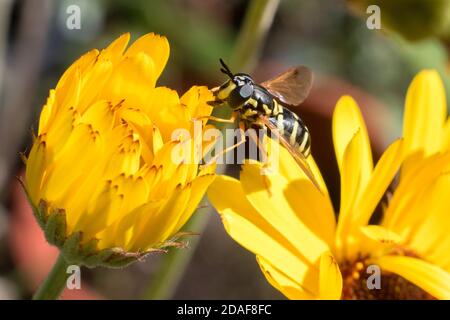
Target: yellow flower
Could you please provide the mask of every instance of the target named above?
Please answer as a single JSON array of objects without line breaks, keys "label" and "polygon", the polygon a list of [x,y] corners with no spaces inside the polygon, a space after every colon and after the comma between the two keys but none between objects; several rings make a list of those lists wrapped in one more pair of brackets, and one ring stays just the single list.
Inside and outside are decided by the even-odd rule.
[{"label": "yellow flower", "polygon": [[[206,104],[213,97],[206,87],[193,87],[181,97],[173,90],[155,85],[169,57],[169,44],[167,38],[151,33],[141,37],[127,48],[130,35],[125,33],[103,50],[93,50],[85,54],[69,67],[50,94],[40,116],[38,133],[27,160],[25,186],[37,218],[49,242],[60,247],[66,259],[93,266],[100,264],[115,266],[123,265],[148,252],[170,245],[175,245],[174,238],[193,212],[213,178],[211,169],[200,171],[192,156],[201,151],[194,135],[192,118],[210,115],[211,107]],[[178,129],[185,129],[192,133],[191,138],[182,136],[172,137],[172,133]],[[187,145],[191,146],[192,154],[182,154],[176,151]]]},{"label": "yellow flower", "polygon": [[[299,169],[292,157],[284,149],[280,150],[279,174],[260,176],[261,163],[243,165],[240,181],[226,176],[217,177],[208,191],[209,198],[221,215],[225,228],[232,238],[254,253],[267,280],[287,297],[293,299],[352,299],[427,298],[450,299],[450,196],[449,155],[450,122],[446,118],[446,106],[444,89],[438,74],[433,71],[423,71],[413,81],[407,95],[405,109],[404,139],[400,139],[389,145],[374,168],[367,130],[358,107],[352,97],[344,96],[337,104],[333,117],[333,138],[341,179],[341,193],[339,218],[337,224],[327,189],[313,159],[309,161],[323,192],[318,191]],[[401,165],[400,181],[379,224],[369,224],[371,217]],[[381,271],[381,288],[377,289],[376,274]],[[228,190],[229,197],[222,197],[223,190]]]}]

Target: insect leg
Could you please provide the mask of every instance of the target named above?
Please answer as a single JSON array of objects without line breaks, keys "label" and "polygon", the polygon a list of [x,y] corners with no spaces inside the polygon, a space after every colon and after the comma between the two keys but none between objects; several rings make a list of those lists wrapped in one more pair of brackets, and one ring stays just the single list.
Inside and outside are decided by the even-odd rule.
[{"label": "insect leg", "polygon": [[[265,163],[266,163],[267,157],[267,153],[263,143],[261,143],[260,139],[257,135],[253,130],[249,130],[248,135],[249,133],[249,136],[255,144],[256,145],[258,150],[260,151],[263,158],[262,158],[260,162]],[[260,157],[257,157],[257,161],[259,158]]]},{"label": "insect leg", "polygon": [[252,139],[256,145],[261,154],[261,158],[259,162],[263,165],[261,171],[262,174],[265,175],[270,174],[272,170],[269,160],[269,153],[266,147],[269,143],[273,143],[265,139],[268,139],[267,134],[266,132],[262,137],[261,139],[256,136],[255,134],[249,135]]},{"label": "insect leg", "polygon": [[220,87],[218,86],[215,87],[209,90],[214,94],[218,92]]},{"label": "insect leg", "polygon": [[217,161],[218,158],[234,149],[246,142],[245,133],[245,127],[243,123],[242,122],[239,124],[240,140],[240,141],[235,144],[231,146],[226,148],[220,152],[208,161],[204,166],[206,167]]},{"label": "insect leg", "polygon": [[[248,134],[252,139],[256,145],[259,151],[260,150],[261,151],[263,158],[261,162],[263,165],[261,171],[263,183],[268,193],[269,197],[271,197],[272,193],[270,189],[270,184],[269,179],[266,177],[267,173],[265,172],[270,172],[270,166],[268,160],[268,154],[266,149],[264,145],[264,141],[261,141],[260,140],[257,135],[253,132]],[[263,139],[264,140],[264,136]]]}]

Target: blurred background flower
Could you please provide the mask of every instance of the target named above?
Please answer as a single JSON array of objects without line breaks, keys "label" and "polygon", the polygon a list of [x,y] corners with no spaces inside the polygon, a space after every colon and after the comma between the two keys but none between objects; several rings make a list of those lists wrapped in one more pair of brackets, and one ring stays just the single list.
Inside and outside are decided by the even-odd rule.
[{"label": "blurred background flower", "polygon": [[[231,59],[234,44],[250,2],[242,0],[220,1],[216,0],[94,1],[71,0],[67,1],[44,0],[38,1],[5,0],[0,2],[0,187],[1,191],[0,224],[0,284],[2,297],[28,297],[42,270],[48,268],[53,257],[39,232],[23,232],[26,227],[35,228],[32,215],[17,188],[14,176],[21,174],[23,168],[18,154],[31,144],[30,127],[37,128],[37,116],[45,102],[49,88],[55,87],[57,80],[72,61],[93,47],[104,47],[124,32],[130,31],[134,38],[152,31],[168,36],[171,46],[171,61],[158,83],[183,92],[195,84],[215,86],[223,79],[218,69],[218,58]],[[304,104],[295,110],[307,123],[313,138],[312,149],[332,195],[339,194],[339,176],[331,140],[331,114],[339,97],[348,93],[357,101],[366,120],[375,161],[391,140],[401,134],[404,96],[409,82],[420,69],[433,68],[439,71],[448,90],[446,42],[441,35],[432,34],[410,43],[394,28],[383,22],[381,31],[367,29],[365,10],[354,11],[347,1],[326,0],[308,1],[281,0],[253,73],[258,81],[267,79],[294,64],[305,64],[314,71],[316,80],[310,96]],[[269,285],[259,271],[252,254],[241,248],[227,236],[217,215],[212,215],[200,240],[199,245],[174,295],[179,298],[282,298],[280,294]],[[133,265],[125,271],[101,269],[83,271],[83,280],[106,298],[120,298],[139,297],[145,289],[143,278],[151,280],[161,262],[159,257],[150,257],[146,262]],[[67,29],[68,5],[78,5],[81,10],[81,29]],[[24,254],[31,244],[36,251],[34,256]],[[333,208],[339,208],[339,198],[332,197]],[[412,21],[423,21],[410,14]],[[425,20],[434,23],[435,15]],[[385,13],[398,18],[398,13]],[[196,214],[205,215],[205,209]]]}]

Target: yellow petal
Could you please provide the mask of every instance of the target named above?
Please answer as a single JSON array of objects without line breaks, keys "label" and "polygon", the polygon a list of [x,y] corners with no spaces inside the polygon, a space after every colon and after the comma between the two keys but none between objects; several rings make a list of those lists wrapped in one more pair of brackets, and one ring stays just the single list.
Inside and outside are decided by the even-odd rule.
[{"label": "yellow petal", "polygon": [[125,55],[131,57],[135,56],[141,53],[144,53],[153,60],[154,67],[155,73],[155,81],[159,77],[163,70],[166,64],[169,57],[170,47],[167,38],[163,36],[157,35],[153,33],[150,33],[142,36],[133,43],[131,45],[126,52]]},{"label": "yellow petal", "polygon": [[402,238],[397,234],[391,230],[390,230],[378,225],[367,225],[369,226],[364,226],[360,228],[364,235],[371,239],[383,244],[399,244],[402,242]]},{"label": "yellow petal", "polygon": [[67,76],[67,80],[61,87],[57,87],[55,91],[55,95],[56,107],[52,109],[52,114],[47,123],[48,130],[55,126],[54,122],[56,122],[62,118],[61,113],[64,117],[64,113],[66,113],[70,110],[74,111],[77,105],[80,98],[80,91],[82,86],[81,81],[81,74],[79,69],[76,69]]},{"label": "yellow petal", "polygon": [[[107,85],[113,71],[113,66],[111,61],[102,59],[95,62],[92,68],[89,69],[85,74],[81,74],[81,83],[80,92],[83,92],[79,96],[79,100],[74,106],[80,113],[84,113],[87,108],[94,103],[100,92],[102,92],[104,87]],[[104,100],[113,100],[114,97],[105,97]]]},{"label": "yellow petal", "polygon": [[[316,262],[322,252],[329,249],[329,245],[315,234],[322,234],[323,233],[309,228],[315,225],[306,225],[300,218],[297,212],[293,211],[286,199],[283,192],[288,186],[288,181],[281,176],[276,174],[270,175],[261,175],[262,165],[258,164],[244,164],[240,177],[242,187],[247,198],[252,205],[269,224],[281,233],[285,235],[286,239],[302,253],[306,261],[312,264]],[[321,227],[316,224],[315,226]]]},{"label": "yellow petal", "polygon": [[163,146],[163,139],[160,131],[157,126],[153,126],[152,131],[152,149],[154,156]]},{"label": "yellow petal", "polygon": [[405,142],[405,153],[411,154],[417,151],[423,151],[425,156],[439,151],[442,144],[443,134],[443,128],[447,113],[445,90],[441,79],[437,71],[431,70],[424,70],[417,75],[412,82],[408,90],[405,103],[405,109],[403,131]]},{"label": "yellow petal", "polygon": [[40,135],[47,132],[48,125],[52,116],[56,111],[54,109],[56,108],[55,101],[55,91],[53,88],[49,93],[46,104],[44,106],[41,112],[39,120],[39,126],[38,135]]},{"label": "yellow petal", "polygon": [[212,173],[207,175],[203,175],[198,177],[191,182],[191,196],[188,202],[184,211],[180,216],[177,223],[173,228],[172,233],[175,233],[179,231],[181,227],[185,224],[194,212],[198,205],[202,199],[207,189],[214,179],[215,177]]},{"label": "yellow petal", "polygon": [[[142,106],[143,111],[148,115],[150,119],[158,125],[159,122],[155,120],[161,118],[161,109],[169,109],[177,106],[181,103],[177,92],[176,91],[166,87],[157,87],[150,90],[149,93],[149,97],[148,101],[144,104]],[[162,117],[160,122],[164,124]]]},{"label": "yellow petal", "polygon": [[74,183],[92,170],[92,164],[100,158],[103,150],[103,143],[101,138],[88,125],[82,124],[75,127],[63,149],[48,169],[48,176],[43,193],[43,198],[51,202],[55,201],[62,197],[64,197]]},{"label": "yellow petal", "polygon": [[[108,159],[100,157],[95,162],[91,164],[90,168],[85,170],[85,175],[75,181],[70,188],[70,194],[64,197],[61,197],[58,201],[58,206],[65,209],[67,217],[68,230],[72,231],[81,219],[83,215],[88,215],[95,214],[89,210],[90,206],[89,204],[97,199],[103,190],[105,179],[103,175],[105,166],[107,163]],[[97,216],[90,216],[91,219],[95,219],[96,223],[101,220],[100,216],[96,217]],[[98,215],[98,211],[101,211],[101,214],[106,214],[106,210],[98,209],[96,213]],[[91,222],[87,222],[87,225],[96,224]]]},{"label": "yellow petal", "polygon": [[284,190],[284,194],[285,198],[292,210],[304,224],[318,236],[327,243],[330,248],[334,248],[336,221],[333,208],[331,202],[327,196],[317,190],[313,184],[304,180],[297,180],[290,182]]},{"label": "yellow petal", "polygon": [[[301,284],[307,291],[317,294],[318,286],[318,274],[317,270],[304,260],[295,247],[288,242],[283,233],[276,229],[265,220],[266,216],[255,210],[247,199],[239,182],[232,178],[224,176],[217,177],[208,190],[208,197],[210,201],[221,215],[222,221],[227,232],[230,236],[245,248],[266,260],[276,267],[294,281]],[[225,189],[227,191],[228,197],[222,196]]]},{"label": "yellow petal", "polygon": [[149,117],[158,128],[164,141],[166,142],[172,140],[175,133],[182,129],[189,131],[192,124],[188,108],[180,103],[179,97],[176,91],[163,87],[159,87],[148,92],[148,96],[146,98],[146,102],[142,105],[142,109]]},{"label": "yellow petal", "polygon": [[81,97],[82,79],[81,71],[77,67],[68,79],[65,85],[61,87],[57,87],[55,91],[55,97],[57,104],[61,107],[56,110],[55,118],[58,114],[58,111],[62,109],[74,108],[75,109]]},{"label": "yellow petal", "polygon": [[60,109],[57,115],[49,126],[46,133],[46,140],[48,148],[52,153],[55,158],[64,147],[69,138],[72,133],[74,126],[77,122],[80,116],[78,112],[73,108]]},{"label": "yellow petal", "polygon": [[44,177],[46,167],[48,159],[45,140],[44,142],[40,136],[33,145],[33,146],[28,157],[27,162],[25,177],[26,188],[28,195],[35,206],[39,205],[40,198],[39,196],[42,182]]},{"label": "yellow petal", "polygon": [[292,300],[311,300],[315,299],[315,296],[304,289],[300,284],[296,282],[263,258],[257,255],[257,260],[260,267],[268,282],[274,287],[282,293],[288,298]]},{"label": "yellow petal", "polygon": [[338,265],[333,255],[329,252],[325,252],[321,255],[320,262],[320,267],[319,290],[319,298],[327,300],[340,300],[342,293],[343,281],[341,273]]},{"label": "yellow petal", "polygon": [[[296,180],[302,180],[309,181],[309,179],[300,167],[292,156],[286,149],[281,147],[279,150],[279,171],[286,179],[291,181]],[[311,154],[307,159],[310,168],[315,179],[318,183],[321,190],[327,197],[329,200],[328,192],[327,188],[320,171]]]},{"label": "yellow petal", "polygon": [[[148,227],[151,218],[157,215],[160,210],[167,204],[168,199],[160,199],[160,200],[148,202],[136,208],[127,214],[120,220],[116,221],[114,224],[107,228],[97,236],[99,239],[103,239],[103,245],[113,244],[116,240],[116,234],[125,234],[125,238],[123,242],[118,244],[128,251],[136,252],[148,250],[149,245],[146,240],[149,231]],[[151,245],[155,246],[159,244],[153,243]]]},{"label": "yellow petal", "polygon": [[449,151],[450,149],[450,117],[446,122],[444,128],[443,136],[443,140],[442,151]]},{"label": "yellow petal", "polygon": [[450,300],[450,273],[449,273],[438,267],[423,260],[415,258],[403,256],[383,256],[376,260],[376,262],[382,270],[389,271],[397,274],[421,288],[437,299],[441,299]]},{"label": "yellow petal", "polygon": [[143,231],[139,233],[138,237],[132,242],[133,247],[138,248],[141,250],[146,250],[152,247],[156,244],[160,244],[171,236],[173,236],[172,231],[178,220],[180,215],[185,209],[188,203],[191,193],[191,188],[189,186],[182,188],[180,187],[175,190],[164,206],[161,206],[159,210],[148,217],[148,220]]},{"label": "yellow petal", "polygon": [[[186,105],[192,118],[201,117],[207,116],[211,114],[213,108],[206,102],[214,100],[212,92],[206,87],[202,86],[193,86],[180,98],[180,102],[185,105]],[[207,119],[205,119],[203,124],[206,124]]]},{"label": "yellow petal", "polygon": [[84,123],[89,124],[103,136],[105,136],[113,129],[115,113],[111,104],[104,100],[100,100],[91,105],[81,117],[80,121]]},{"label": "yellow petal", "polygon": [[100,57],[101,58],[106,60],[110,60],[115,64],[120,60],[125,49],[130,39],[130,33],[124,33],[116,39],[106,48],[101,52]]},{"label": "yellow petal", "polygon": [[448,263],[450,254],[450,237],[448,236],[450,229],[450,200],[448,197],[448,190],[450,190],[450,177],[448,173],[440,176],[425,190],[424,194],[420,196],[419,203],[410,214],[414,216],[408,221],[408,225],[404,226],[409,228],[409,239],[408,246],[427,260],[445,268]]},{"label": "yellow petal", "polygon": [[359,237],[358,254],[369,254],[372,256],[377,256],[382,254],[391,248],[404,242],[404,239],[393,231],[378,225],[369,225],[360,227],[361,234],[363,235]]},{"label": "yellow petal", "polygon": [[361,141],[361,135],[360,131],[357,131],[345,151],[341,171],[341,198],[340,209],[336,233],[336,248],[338,251],[338,258],[342,258],[343,255],[348,254],[346,246],[348,241],[351,240],[348,236],[352,226],[352,222],[354,211],[354,204],[357,199],[358,195],[361,191],[361,152],[362,154],[360,139]]},{"label": "yellow petal", "polygon": [[72,217],[68,222],[70,228],[73,232],[82,231],[86,238],[86,239],[90,239],[94,237],[108,226],[112,224],[112,215],[120,212],[124,199],[124,195],[119,192],[117,185],[112,184],[112,181],[108,181],[103,184],[100,192],[96,197],[92,197],[88,203],[84,211],[75,217]]},{"label": "yellow petal", "polygon": [[332,125],[333,141],[339,168],[341,171],[344,161],[344,154],[346,149],[354,135],[359,131],[361,135],[360,141],[358,143],[358,148],[361,153],[361,170],[361,185],[364,186],[370,178],[373,166],[372,154],[368,135],[364,120],[358,106],[351,96],[343,96],[337,103],[333,114]]},{"label": "yellow petal", "polygon": [[186,186],[187,182],[187,176],[189,172],[189,165],[181,164],[180,163],[170,175],[165,174],[167,165],[163,165],[162,170],[163,170],[162,174],[163,174],[162,178],[159,183],[158,187],[163,190],[152,190],[154,191],[151,196],[157,198],[163,197],[167,197],[178,186],[182,186],[182,187]]},{"label": "yellow petal", "polygon": [[135,177],[131,176],[127,177],[121,175],[121,179],[117,182],[117,178],[113,183],[119,184],[119,192],[124,195],[122,205],[119,212],[112,212],[108,218],[108,224],[117,222],[117,227],[114,228],[115,235],[115,240],[117,244],[122,244],[126,246],[133,236],[133,228],[120,228],[124,225],[123,221],[126,214],[133,211],[137,208],[139,208],[146,203],[148,197],[149,189],[145,179],[139,176]]},{"label": "yellow petal", "polygon": [[105,157],[111,158],[112,155],[117,152],[117,149],[123,144],[123,140],[127,137],[133,137],[134,132],[131,126],[127,123],[123,123],[115,126],[112,130],[108,132],[104,138],[105,144]]},{"label": "yellow petal", "polygon": [[402,146],[402,140],[397,140],[388,147],[379,160],[369,181],[366,188],[362,192],[354,206],[351,224],[353,232],[360,228],[359,227],[367,224],[371,216],[385,192],[398,170],[403,159]]},{"label": "yellow petal", "polygon": [[383,225],[401,234],[408,229],[412,221],[415,226],[417,217],[423,217],[423,213],[412,214],[420,203],[419,199],[423,192],[428,189],[442,172],[446,169],[446,165],[450,162],[450,153],[442,155],[435,155],[423,160],[419,166],[413,171],[409,171],[404,175],[395,191],[387,209],[384,213]]},{"label": "yellow petal", "polygon": [[160,179],[161,169],[162,168],[157,168],[154,166],[150,166],[146,164],[140,168],[140,169],[137,174],[145,179],[150,190],[151,190],[156,187]]},{"label": "yellow petal", "polygon": [[167,194],[170,194],[176,185],[186,181],[182,178],[185,173],[186,167],[182,162],[183,158],[179,157],[176,151],[182,148],[180,142],[173,141],[163,145],[159,151],[155,155],[152,165],[153,166],[161,170],[160,177],[157,188],[153,188],[149,198],[155,200],[163,197]]},{"label": "yellow petal", "polygon": [[105,99],[111,101],[115,104],[125,99],[129,106],[136,107],[144,105],[146,102],[148,91],[154,88],[156,81],[154,61],[145,54],[141,52],[131,57],[126,57],[115,67],[113,72],[107,83],[100,94],[98,99]]},{"label": "yellow petal", "polygon": [[141,142],[142,150],[142,156],[147,164],[151,164],[154,158],[153,147],[153,135],[154,127],[152,122],[146,114],[137,108],[121,108],[119,111],[119,118],[129,124],[133,131],[136,132],[139,137],[139,141]]},{"label": "yellow petal", "polygon": [[[75,72],[83,73],[89,68],[93,65],[99,54],[99,52],[97,49],[93,49],[82,56],[69,67],[64,73],[60,79],[55,89],[57,91],[63,90],[64,87],[70,86],[72,77],[73,77]],[[60,99],[59,103],[63,102]]]},{"label": "yellow petal", "polygon": [[118,147],[111,156],[109,164],[106,167],[105,173],[105,177],[109,178],[113,178],[123,173],[127,175],[132,175],[136,173],[139,169],[141,156],[141,151],[142,147],[138,135],[133,134],[123,138],[120,143]]},{"label": "yellow petal", "polygon": [[[149,187],[146,181],[142,176],[121,174],[117,178],[113,179],[113,186],[116,185],[118,186],[118,191],[120,194],[124,194],[124,202],[122,208],[121,207],[122,214],[133,210],[137,207],[146,202],[149,194]],[[112,213],[116,216],[111,217],[112,222],[113,221],[120,218],[120,213]]]}]

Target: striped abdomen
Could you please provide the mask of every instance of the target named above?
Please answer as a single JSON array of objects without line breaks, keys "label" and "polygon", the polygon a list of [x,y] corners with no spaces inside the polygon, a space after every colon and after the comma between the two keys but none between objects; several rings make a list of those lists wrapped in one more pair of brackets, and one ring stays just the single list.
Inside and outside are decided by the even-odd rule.
[{"label": "striped abdomen", "polygon": [[275,103],[273,115],[269,117],[269,121],[278,128],[280,133],[289,143],[306,157],[308,157],[311,152],[311,140],[310,136],[309,131],[300,118],[296,114],[285,107],[280,106],[276,101]]}]

